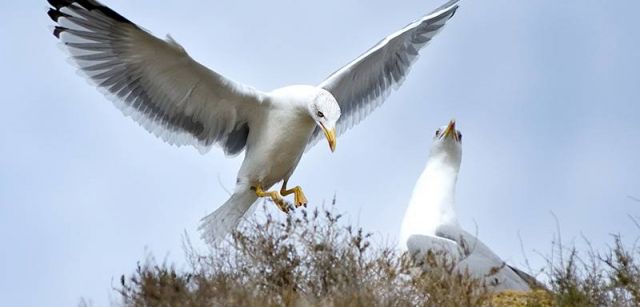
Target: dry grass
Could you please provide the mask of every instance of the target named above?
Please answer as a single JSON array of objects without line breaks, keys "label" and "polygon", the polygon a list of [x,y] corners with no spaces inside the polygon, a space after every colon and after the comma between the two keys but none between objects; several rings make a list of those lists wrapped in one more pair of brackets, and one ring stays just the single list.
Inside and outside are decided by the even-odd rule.
[{"label": "dry grass", "polygon": [[397,253],[396,249],[372,244],[371,233],[343,224],[333,208],[329,210],[300,211],[280,220],[270,216],[248,223],[222,246],[203,254],[195,251],[187,239],[185,247],[189,261],[189,270],[179,271],[168,265],[158,265],[151,261],[137,267],[136,272],[127,277],[123,276],[118,290],[124,306],[508,306],[640,306],[640,268],[636,262],[640,253],[637,248],[625,249],[619,237],[614,237],[614,245],[608,253],[600,254],[590,251],[587,255],[588,261],[583,261],[574,249],[565,260],[560,252],[549,258],[547,291],[493,295],[482,282],[454,270],[455,263],[440,254],[428,253],[423,261],[431,267],[428,273],[415,269],[408,255]]},{"label": "dry grass", "polygon": [[640,264],[636,262],[640,257],[640,249],[635,244],[630,248],[625,247],[620,235],[613,235],[613,245],[605,252],[597,252],[590,247],[588,251],[581,254],[574,248],[565,248],[559,243],[554,244],[552,256],[547,259],[548,267],[545,271],[549,280],[549,287],[554,298],[554,303],[558,306],[640,306]]}]

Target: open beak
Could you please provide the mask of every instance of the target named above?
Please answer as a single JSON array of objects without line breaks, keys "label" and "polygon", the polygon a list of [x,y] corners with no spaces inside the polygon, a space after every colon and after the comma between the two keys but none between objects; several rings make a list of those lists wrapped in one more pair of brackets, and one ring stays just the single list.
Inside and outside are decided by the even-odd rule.
[{"label": "open beak", "polygon": [[324,125],[321,125],[322,128],[325,136],[326,137],[329,144],[329,146],[332,152],[334,152],[336,147],[336,132],[335,128],[329,129],[331,130],[327,129]]},{"label": "open beak", "polygon": [[458,137],[457,134],[455,127],[455,120],[452,119],[447,126],[444,131],[442,135],[442,138],[446,138],[450,137],[454,139],[455,140],[457,140]]}]

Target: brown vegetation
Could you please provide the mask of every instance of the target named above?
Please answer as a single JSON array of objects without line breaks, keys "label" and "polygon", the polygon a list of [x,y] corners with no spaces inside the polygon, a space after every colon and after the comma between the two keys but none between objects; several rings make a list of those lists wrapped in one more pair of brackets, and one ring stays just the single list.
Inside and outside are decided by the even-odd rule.
[{"label": "brown vegetation", "polygon": [[408,254],[399,254],[394,248],[373,245],[370,234],[361,229],[342,224],[340,215],[328,210],[300,211],[279,220],[268,215],[262,219],[248,222],[223,245],[204,254],[196,252],[187,239],[185,244],[190,270],[178,271],[168,264],[158,265],[151,261],[139,266],[131,276],[122,276],[118,290],[124,306],[508,306],[640,306],[640,267],[637,261],[640,251],[637,247],[626,249],[619,236],[614,237],[614,244],[610,251],[604,253],[588,252],[584,262],[575,249],[570,250],[567,259],[562,257],[563,246],[555,246],[556,254],[548,259],[546,290],[527,293],[512,293],[492,294],[482,282],[453,270],[455,264],[442,255],[430,253],[424,259],[431,267],[428,273],[415,269]]}]

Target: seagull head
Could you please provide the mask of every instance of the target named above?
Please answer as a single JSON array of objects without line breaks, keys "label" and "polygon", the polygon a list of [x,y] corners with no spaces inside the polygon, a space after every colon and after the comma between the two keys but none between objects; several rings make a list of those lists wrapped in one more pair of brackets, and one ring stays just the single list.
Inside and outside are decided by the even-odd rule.
[{"label": "seagull head", "polygon": [[311,117],[322,130],[328,142],[330,148],[332,152],[335,151],[336,143],[336,124],[341,114],[340,108],[336,100],[333,95],[324,89],[321,89],[308,106],[308,112]]},{"label": "seagull head", "polygon": [[462,151],[462,134],[456,128],[456,123],[453,119],[445,126],[441,127],[435,131],[429,159],[431,161],[437,161],[445,165],[453,167],[455,169],[459,169],[461,163]]}]

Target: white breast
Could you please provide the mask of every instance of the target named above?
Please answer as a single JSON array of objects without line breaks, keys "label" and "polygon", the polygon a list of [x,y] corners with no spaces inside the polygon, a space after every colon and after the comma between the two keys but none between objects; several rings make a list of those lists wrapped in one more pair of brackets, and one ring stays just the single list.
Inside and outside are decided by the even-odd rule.
[{"label": "white breast", "polygon": [[261,183],[265,189],[278,182],[291,176],[303,153],[315,124],[308,116],[304,116],[299,113],[290,112],[290,110],[274,109],[261,121],[254,131],[260,131],[260,133],[250,133],[245,159],[238,175],[239,178],[245,179],[253,184]]}]

